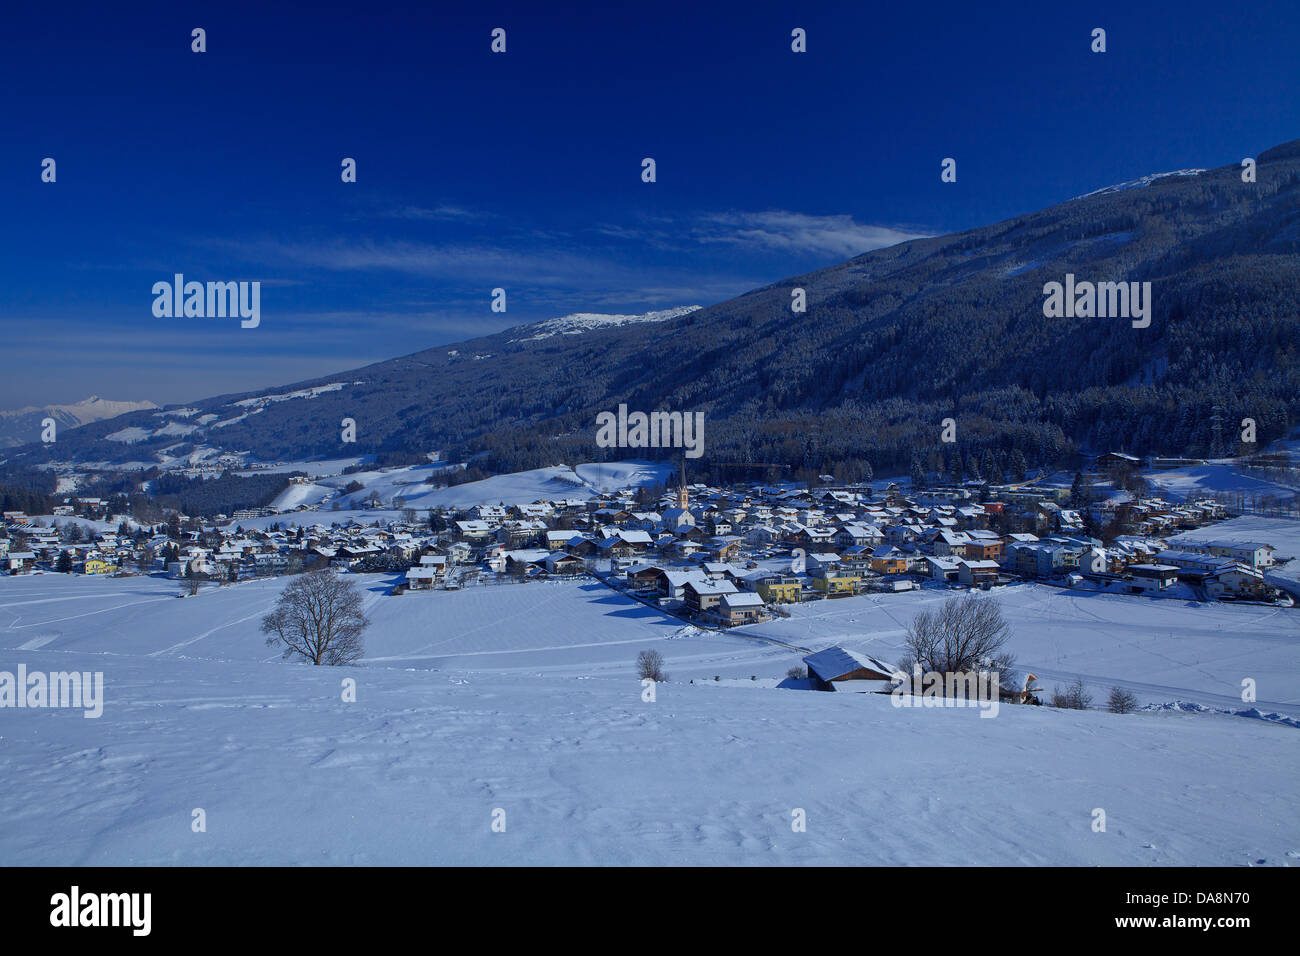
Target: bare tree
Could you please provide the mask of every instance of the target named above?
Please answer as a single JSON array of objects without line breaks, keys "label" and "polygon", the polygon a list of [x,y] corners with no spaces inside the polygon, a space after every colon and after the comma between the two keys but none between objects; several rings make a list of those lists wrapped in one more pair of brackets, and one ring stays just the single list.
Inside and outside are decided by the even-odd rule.
[{"label": "bare tree", "polygon": [[1066,709],[1088,709],[1093,701],[1092,695],[1088,693],[1081,679],[1077,678],[1062,691],[1058,687],[1054,689],[1051,706]]},{"label": "bare tree", "polygon": [[802,666],[794,666],[788,669],[786,676],[791,679],[805,679],[807,676],[806,668]]},{"label": "bare tree", "polygon": [[662,669],[664,661],[661,654],[655,650],[644,650],[638,655],[637,662],[638,676],[642,679],[649,679],[656,682],[664,682],[668,681],[668,675],[664,673]]},{"label": "bare tree", "polygon": [[197,595],[202,587],[203,580],[199,575],[194,574],[190,568],[184,577],[180,580],[180,597],[193,596]]},{"label": "bare tree", "polygon": [[272,612],[263,618],[260,630],[269,635],[267,645],[282,647],[284,658],[298,657],[317,665],[344,665],[356,662],[363,654],[362,635],[369,622],[363,613],[363,597],[355,583],[339,577],[331,570],[323,569],[305,573],[294,578],[282,591]]},{"label": "bare tree", "polygon": [[1130,690],[1116,686],[1111,689],[1107,701],[1108,710],[1113,713],[1124,714],[1130,713],[1136,710],[1138,701],[1136,695]]},{"label": "bare tree", "polygon": [[957,672],[974,672],[981,669],[996,670],[1001,674],[1012,672],[1015,657],[1003,649],[1010,635],[1009,628],[1002,615],[999,605],[991,599],[969,595],[949,598],[939,610],[925,610],[916,616],[909,627],[905,645],[907,653],[899,665],[908,672],[918,663],[922,671],[946,674]]}]

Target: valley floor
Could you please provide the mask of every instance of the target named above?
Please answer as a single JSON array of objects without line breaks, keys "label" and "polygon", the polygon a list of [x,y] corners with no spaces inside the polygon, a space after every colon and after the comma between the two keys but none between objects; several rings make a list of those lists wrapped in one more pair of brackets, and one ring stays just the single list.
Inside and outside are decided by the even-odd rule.
[{"label": "valley floor", "polygon": [[[1291,798],[1300,780],[1296,727],[1216,713],[1142,712],[1126,716],[1003,705],[994,720],[965,709],[895,709],[886,697],[775,689],[799,653],[742,636],[744,630],[813,649],[839,642],[892,660],[909,616],[948,595],[941,591],[853,598],[798,607],[791,618],[724,635],[696,631],[592,582],[542,583],[388,597],[386,577],[360,575],[371,619],[365,666],[338,670],[282,663],[257,630],[283,581],[241,583],[181,599],[171,581],[43,576],[0,579],[0,670],[104,672],[104,716],[86,720],[78,710],[0,709],[0,864],[1084,864],[1295,864],[1300,862],[1300,823]],[[1137,688],[1144,702],[1192,701],[1239,712],[1242,676],[1258,680],[1261,710],[1300,713],[1300,611],[1095,596],[1026,584],[995,592],[1011,623],[1020,660],[1050,683],[1083,672],[1100,700],[1114,682]],[[643,648],[660,649],[672,678],[646,703],[632,663]],[[356,679],[356,702],[343,701],[343,678]],[[190,828],[195,808],[205,811],[206,833]],[[505,811],[505,833],[491,829],[496,810]],[[1092,829],[1096,810],[1105,811],[1106,831]],[[798,810],[806,814],[806,832],[791,828]]]}]

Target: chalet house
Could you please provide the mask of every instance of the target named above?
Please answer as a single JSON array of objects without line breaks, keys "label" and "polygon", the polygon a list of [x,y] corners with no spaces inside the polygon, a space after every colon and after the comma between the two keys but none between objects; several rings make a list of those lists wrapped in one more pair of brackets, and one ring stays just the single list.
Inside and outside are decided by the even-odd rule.
[{"label": "chalet house", "polygon": [[406,572],[406,582],[408,590],[428,590],[434,587],[438,574],[436,570],[430,567],[413,567]]},{"label": "chalet house", "polygon": [[1127,570],[1129,577],[1127,588],[1131,593],[1150,593],[1168,589],[1176,583],[1179,568],[1171,565],[1153,564],[1139,564],[1130,566]]},{"label": "chalet house", "polygon": [[94,557],[92,558],[87,558],[82,567],[83,573],[88,575],[103,574],[109,574],[117,572],[120,569],[114,564],[102,557]]},{"label": "chalet house", "polygon": [[731,566],[724,562],[715,562],[710,561],[702,563],[702,569],[706,577],[711,580],[721,580],[729,577],[732,570]]},{"label": "chalet house", "polygon": [[1209,553],[1178,550],[1166,550],[1158,553],[1155,557],[1155,561],[1159,564],[1174,566],[1181,569],[1205,572],[1212,571],[1226,563],[1225,559]]},{"label": "chalet house", "polygon": [[735,594],[738,590],[735,585],[729,581],[712,581],[697,578],[685,582],[683,589],[683,594],[686,605],[689,609],[697,613],[709,611],[717,608],[724,594]]},{"label": "chalet house", "polygon": [[474,519],[470,520],[456,521],[455,525],[458,536],[465,541],[473,543],[483,543],[492,539],[496,530],[496,526],[486,521]]},{"label": "chalet house", "polygon": [[873,552],[871,558],[871,569],[878,574],[899,574],[908,572],[910,564],[909,557],[897,548],[891,545],[882,545]]},{"label": "chalet house", "polygon": [[720,538],[712,542],[709,549],[709,553],[716,562],[729,562],[735,560],[738,556],[742,541],[738,538]]},{"label": "chalet house", "polygon": [[817,552],[806,555],[806,566],[810,571],[829,570],[837,568],[841,559],[838,554],[827,552]]},{"label": "chalet house", "polygon": [[699,583],[704,580],[699,571],[694,569],[672,570],[663,569],[659,573],[659,591],[662,596],[671,600],[685,601],[687,597],[686,586],[693,582]]},{"label": "chalet house", "polygon": [[835,543],[842,547],[849,546],[877,546],[885,540],[883,534],[877,527],[856,522],[850,522],[844,524],[836,534],[834,539]]},{"label": "chalet house", "polygon": [[635,565],[625,570],[625,577],[630,588],[634,591],[644,591],[655,590],[659,588],[661,577],[665,571],[657,565]]},{"label": "chalet house", "polygon": [[927,576],[932,580],[943,582],[957,582],[960,559],[941,556],[927,556],[923,559]]},{"label": "chalet house", "polygon": [[962,558],[967,556],[967,545],[969,540],[965,534],[952,532],[943,529],[932,535],[931,540],[932,553],[937,556],[946,556]]},{"label": "chalet house", "polygon": [[571,556],[564,552],[552,552],[545,560],[544,565],[548,573],[555,575],[576,575],[585,572],[585,564],[582,559]]},{"label": "chalet house", "polygon": [[995,535],[986,537],[968,540],[965,547],[965,556],[970,559],[1000,562],[1004,554],[1004,544],[1001,538]]},{"label": "chalet house", "polygon": [[765,603],[798,603],[801,599],[803,586],[800,578],[794,575],[757,571],[745,578],[746,585],[757,593]]},{"label": "chalet house", "polygon": [[1003,564],[1020,576],[1029,577],[1047,578],[1063,573],[1069,567],[1078,566],[1067,564],[1067,550],[1059,545],[1041,541],[1033,543],[1013,545],[1007,549]]},{"label": "chalet house", "polygon": [[636,552],[642,552],[650,549],[654,545],[654,540],[648,532],[643,530],[631,530],[623,529],[618,532],[618,537]]},{"label": "chalet house", "polygon": [[803,658],[812,685],[816,690],[825,691],[890,693],[895,685],[907,677],[898,668],[864,654],[837,646],[832,646]]},{"label": "chalet house", "polygon": [[836,532],[830,529],[810,528],[803,525],[794,536],[794,543],[806,550],[823,550],[835,540]]},{"label": "chalet house", "polygon": [[1098,457],[1096,461],[1097,470],[1102,473],[1114,476],[1126,472],[1130,472],[1138,469],[1141,463],[1137,457],[1119,452],[1109,452]]},{"label": "chalet house", "polygon": [[822,593],[829,597],[847,596],[856,593],[862,580],[860,576],[828,568],[822,568],[810,574],[810,583],[813,589]]},{"label": "chalet house", "polygon": [[1270,590],[1264,580],[1262,572],[1243,564],[1235,563],[1218,569],[1205,577],[1203,584],[1208,595],[1215,598],[1232,597],[1243,597],[1257,599],[1262,599],[1268,596]]},{"label": "chalet house", "polygon": [[999,571],[999,564],[994,561],[958,559],[958,582],[968,586],[976,586],[988,585],[996,583]]},{"label": "chalet house", "polygon": [[765,610],[763,601],[759,594],[751,592],[738,592],[736,593],[725,593],[721,596],[717,609],[719,616],[724,624],[731,626],[755,622],[765,618]]},{"label": "chalet house", "polygon": [[1274,553],[1276,549],[1271,545],[1259,542],[1210,541],[1204,542],[1184,543],[1180,540],[1174,542],[1188,551],[1203,551],[1255,569],[1274,566]]},{"label": "chalet house", "polygon": [[34,568],[36,561],[36,554],[31,551],[12,551],[5,554],[5,566],[10,574],[19,574],[28,573]]},{"label": "chalet house", "polygon": [[1105,549],[1094,547],[1088,549],[1079,559],[1078,567],[1081,572],[1096,574],[1103,574],[1109,571],[1109,561]]},{"label": "chalet house", "polygon": [[550,553],[542,549],[521,549],[523,550],[506,551],[505,556],[505,571],[512,573],[522,573],[532,566],[543,566]]}]

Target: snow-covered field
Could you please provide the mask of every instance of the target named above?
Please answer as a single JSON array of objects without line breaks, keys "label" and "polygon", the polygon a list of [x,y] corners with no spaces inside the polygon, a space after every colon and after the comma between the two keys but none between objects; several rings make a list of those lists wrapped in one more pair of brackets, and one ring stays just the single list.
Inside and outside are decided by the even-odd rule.
[{"label": "snow-covered field", "polygon": [[1292,500],[1297,494],[1296,488],[1254,476],[1244,471],[1234,461],[1215,461],[1202,465],[1144,472],[1144,476],[1153,487],[1156,493],[1168,500],[1178,502],[1225,493],[1240,494],[1248,498],[1274,496],[1279,502]]},{"label": "snow-covered field", "polygon": [[[1290,797],[1300,779],[1296,728],[1216,713],[1149,712],[1126,715],[1003,706],[994,720],[972,710],[894,709],[886,697],[789,691],[772,686],[802,655],[758,636],[812,649],[839,642],[892,660],[909,616],[947,595],[940,591],[843,599],[797,607],[792,618],[722,635],[687,627],[594,582],[538,583],[386,596],[391,576],[357,576],[371,620],[364,667],[336,669],[282,663],[257,630],[284,581],[249,581],[182,599],[171,581],[47,576],[0,578],[0,670],[104,672],[104,716],[89,721],[76,710],[0,709],[0,864],[398,863],[601,864],[1294,864],[1300,861],[1300,821]],[[1300,711],[1300,612],[1080,594],[1027,584],[999,591],[1022,662],[1045,680],[1087,673],[1099,697],[1115,682],[1135,687],[1146,701],[1190,700],[1229,710],[1243,676],[1259,681],[1260,710]],[[662,652],[672,680],[645,703],[633,660],[646,647]],[[357,680],[356,702],[342,701],[341,680]],[[191,832],[193,809],[206,811],[207,832]],[[1091,828],[1096,807],[1107,813],[1106,833]],[[807,832],[792,830],[792,811],[806,812]],[[496,809],[505,811],[506,832],[491,829]]]},{"label": "snow-covered field", "polygon": [[[466,508],[482,504],[525,505],[539,500],[588,499],[597,494],[625,489],[665,484],[672,476],[673,466],[668,462],[625,461],[621,462],[578,464],[575,468],[563,465],[501,475],[444,488],[447,471],[460,466],[440,464],[419,465],[325,477],[311,484],[290,486],[271,505],[276,509],[289,510],[302,505],[317,506],[338,501],[346,517],[327,509],[328,520],[346,521],[351,516],[360,521],[376,521],[380,516],[397,517],[397,512],[390,506],[400,496],[405,506],[419,510],[432,507]],[[275,523],[314,523],[323,517],[315,514],[309,519],[289,517],[242,524],[251,528]],[[388,509],[379,512],[362,507],[375,494]],[[349,494],[342,492],[353,480],[363,485],[363,489]]]}]

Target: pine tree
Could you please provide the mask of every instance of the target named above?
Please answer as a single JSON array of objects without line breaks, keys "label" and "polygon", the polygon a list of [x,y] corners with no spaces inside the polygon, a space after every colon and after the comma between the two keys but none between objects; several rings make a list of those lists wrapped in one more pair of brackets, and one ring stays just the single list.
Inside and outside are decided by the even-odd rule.
[{"label": "pine tree", "polygon": [[911,460],[910,471],[911,481],[913,488],[922,488],[925,484],[925,476],[921,461],[918,455],[914,453]]},{"label": "pine tree", "polygon": [[1016,482],[1023,482],[1027,478],[1028,465],[1023,453],[1018,447],[1013,449],[1009,457],[1009,468],[1012,480]]}]

